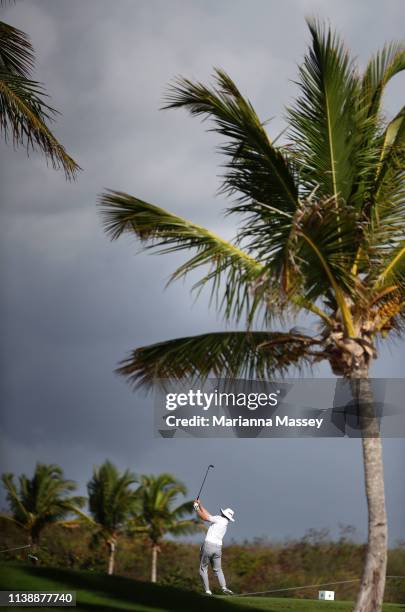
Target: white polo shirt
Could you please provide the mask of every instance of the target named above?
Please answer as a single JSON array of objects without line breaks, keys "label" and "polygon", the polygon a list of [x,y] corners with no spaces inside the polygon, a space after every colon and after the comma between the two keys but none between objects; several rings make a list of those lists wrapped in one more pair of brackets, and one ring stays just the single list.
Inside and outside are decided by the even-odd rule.
[{"label": "white polo shirt", "polygon": [[224,516],[218,515],[212,516],[210,515],[208,519],[210,523],[210,527],[208,529],[205,540],[207,542],[221,546],[222,546],[222,541],[227,529],[229,521]]}]

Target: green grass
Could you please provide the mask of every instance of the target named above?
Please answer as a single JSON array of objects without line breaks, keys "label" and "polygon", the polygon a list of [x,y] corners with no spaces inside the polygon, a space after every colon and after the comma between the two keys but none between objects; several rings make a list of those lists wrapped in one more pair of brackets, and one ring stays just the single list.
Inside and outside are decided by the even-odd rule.
[{"label": "green grass", "polygon": [[[316,600],[308,600],[284,598],[256,597],[244,597],[242,598],[230,598],[230,601],[237,603],[239,609],[239,602],[243,605],[242,609],[248,611],[252,612],[252,610],[272,612],[291,611],[301,612],[324,611],[329,610],[330,612],[341,611],[350,612],[353,608],[352,602],[324,602]],[[399,604],[384,604],[383,608],[384,612],[391,612],[405,610],[405,605]],[[234,612],[239,612],[235,608]]]},{"label": "green grass", "polygon": [[[90,572],[66,570],[55,568],[37,567],[13,564],[0,564],[0,590],[77,591],[77,610],[91,612],[116,612],[120,611],[137,612],[166,612],[170,611],[195,612],[240,612],[244,610],[248,612],[264,610],[268,612],[293,611],[300,612],[322,610],[350,612],[352,604],[348,602],[324,602],[297,599],[250,597],[242,598],[226,597],[208,597],[192,592],[136,581],[129,579]],[[387,604],[383,607],[386,612],[405,611],[405,605]],[[49,610],[49,608],[36,607],[35,610]],[[4,608],[4,610],[15,610],[15,608]],[[50,608],[62,610],[67,608]]]}]

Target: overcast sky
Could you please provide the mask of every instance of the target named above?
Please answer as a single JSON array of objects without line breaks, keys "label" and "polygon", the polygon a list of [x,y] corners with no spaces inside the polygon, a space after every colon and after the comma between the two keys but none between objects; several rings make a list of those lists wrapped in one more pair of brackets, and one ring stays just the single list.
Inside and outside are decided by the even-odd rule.
[{"label": "overcast sky", "polygon": [[[207,463],[215,463],[204,500],[211,511],[228,504],[234,508],[238,519],[229,536],[239,539],[264,535],[272,539],[302,536],[307,529],[328,527],[335,533],[339,523],[356,525],[360,539],[367,533],[360,441],[347,439],[265,440],[169,440],[152,437],[152,399],[131,392],[125,381],[113,374],[113,368],[132,348],[168,338],[222,329],[224,324],[208,309],[206,296],[193,306],[189,282],[162,289],[178,258],[138,255],[135,241],[128,239],[111,244],[103,233],[96,207],[96,196],[106,187],[127,191],[205,225],[228,238],[232,235],[232,222],[220,216],[226,201],[216,196],[220,160],[215,151],[216,140],[199,122],[180,111],[159,111],[165,86],[176,74],[207,81],[214,65],[223,67],[249,97],[262,119],[273,118],[268,129],[273,136],[283,128],[283,107],[293,99],[298,64],[302,59],[308,39],[304,16],[314,14],[327,19],[340,31],[363,67],[372,52],[403,33],[405,6],[403,0],[292,0],[282,3],[275,0],[23,0],[1,11],[3,19],[29,33],[37,53],[37,79],[45,83],[53,104],[62,112],[54,131],[83,169],[76,183],[66,183],[63,174],[46,167],[44,158],[1,144],[1,258],[2,416],[1,439],[3,470],[31,473],[36,461],[59,463],[83,488],[94,466],[109,458],[119,466],[143,473],[174,472],[195,495]],[[405,538],[404,439],[383,441],[391,543]],[[403,377],[404,343],[384,349],[372,372],[375,376]],[[390,116],[404,103],[398,79],[390,86],[384,103]],[[319,373],[331,375],[326,367]]]}]

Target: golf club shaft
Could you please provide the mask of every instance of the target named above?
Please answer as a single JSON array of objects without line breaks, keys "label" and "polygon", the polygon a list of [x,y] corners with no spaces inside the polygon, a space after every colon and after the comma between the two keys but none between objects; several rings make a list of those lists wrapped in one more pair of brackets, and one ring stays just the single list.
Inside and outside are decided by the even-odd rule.
[{"label": "golf club shaft", "polygon": [[199,491],[197,497],[198,500],[199,498],[201,493],[207,477],[209,469],[214,466],[209,465],[207,469],[203,480]]}]

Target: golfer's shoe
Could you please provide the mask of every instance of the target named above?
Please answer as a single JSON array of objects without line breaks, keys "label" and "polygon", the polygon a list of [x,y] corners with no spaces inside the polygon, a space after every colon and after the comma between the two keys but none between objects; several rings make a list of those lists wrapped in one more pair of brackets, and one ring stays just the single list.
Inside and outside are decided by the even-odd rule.
[{"label": "golfer's shoe", "polygon": [[223,588],[222,590],[223,594],[228,595],[234,595],[234,594],[231,590],[227,588]]},{"label": "golfer's shoe", "polygon": [[210,590],[206,590],[208,591],[205,591],[205,595],[207,595],[212,596],[212,592]]}]

